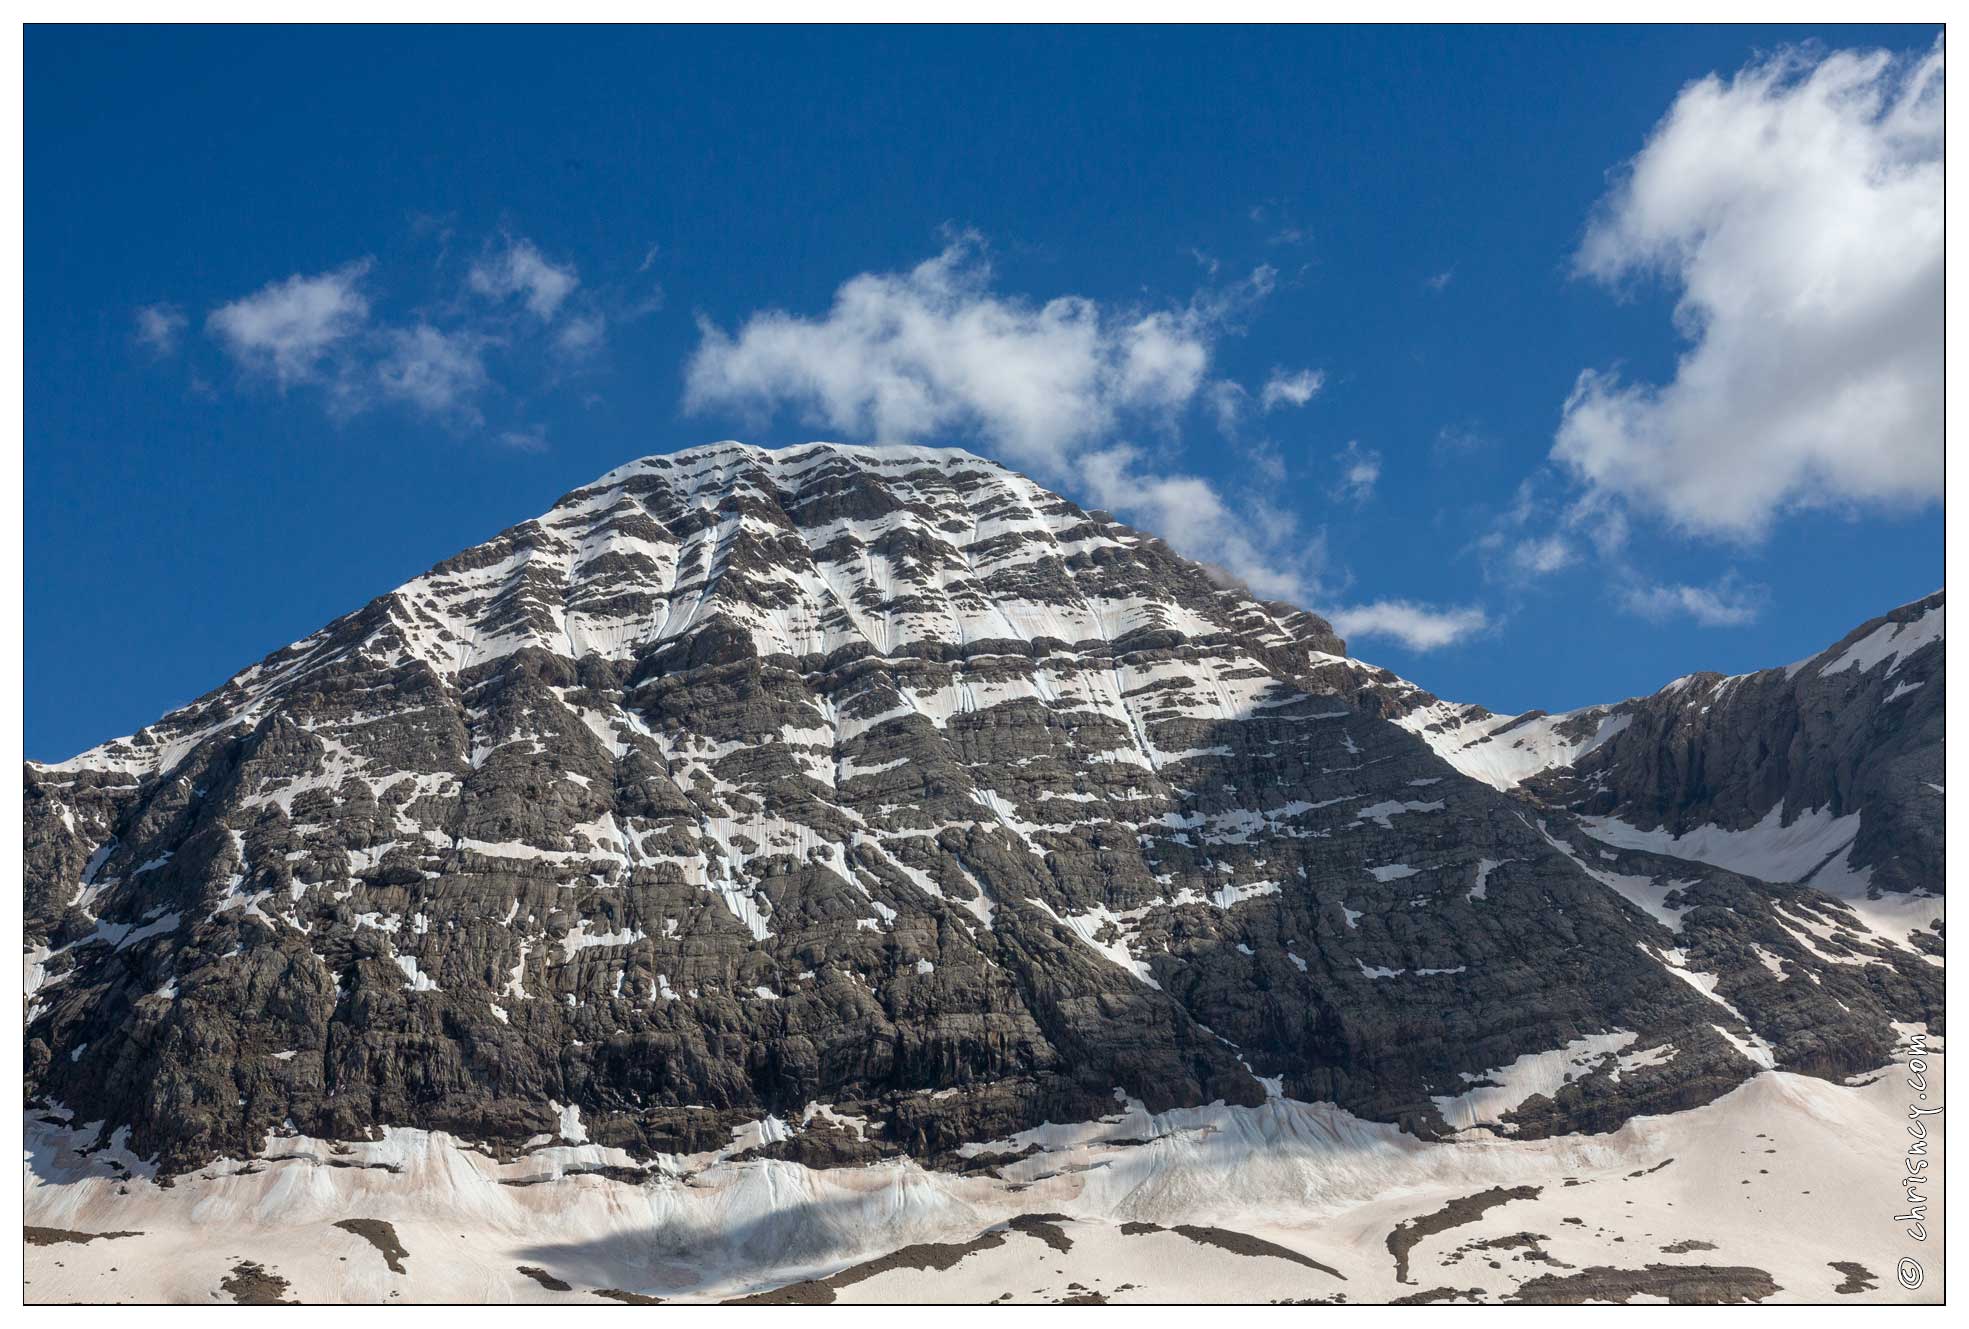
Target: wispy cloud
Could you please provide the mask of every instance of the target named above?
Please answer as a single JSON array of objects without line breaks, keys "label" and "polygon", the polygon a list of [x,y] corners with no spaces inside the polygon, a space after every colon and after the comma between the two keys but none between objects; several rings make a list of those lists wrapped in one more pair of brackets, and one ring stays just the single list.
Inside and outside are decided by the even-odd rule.
[{"label": "wispy cloud", "polygon": [[1472,546],[1480,558],[1487,578],[1522,590],[1543,579],[1581,563],[1589,551],[1598,553],[1620,578],[1632,577],[1621,556],[1627,537],[1626,519],[1616,506],[1568,492],[1561,477],[1548,468],[1523,479],[1516,488],[1508,505],[1494,517]]},{"label": "wispy cloud", "polygon": [[1125,444],[1086,454],[1081,460],[1080,481],[1095,505],[1123,513],[1182,552],[1221,570],[1229,581],[1239,583],[1261,597],[1299,599],[1314,588],[1323,569],[1324,545],[1321,536],[1306,537],[1289,516],[1247,497],[1234,507],[1211,482],[1195,475],[1166,473],[1145,465],[1141,453]]},{"label": "wispy cloud", "polygon": [[1495,448],[1496,440],[1479,427],[1470,424],[1442,425],[1432,441],[1430,451],[1432,461],[1437,464],[1461,463]]},{"label": "wispy cloud", "polygon": [[1508,558],[1512,568],[1524,577],[1538,577],[1551,574],[1571,566],[1578,560],[1579,554],[1573,543],[1556,533],[1544,536],[1519,540],[1510,547]]},{"label": "wispy cloud", "polygon": [[410,328],[387,332],[388,350],[376,365],[374,378],[382,393],[433,417],[450,417],[464,423],[478,424],[481,418],[474,402],[489,380],[482,355],[488,339],[470,332],[446,332],[422,323]]},{"label": "wispy cloud", "polygon": [[1349,643],[1350,651],[1356,638],[1392,640],[1413,651],[1426,652],[1457,644],[1485,630],[1491,623],[1484,609],[1474,606],[1440,608],[1404,600],[1384,600],[1365,604],[1323,611],[1334,627]]},{"label": "wispy cloud", "polygon": [[1310,402],[1324,385],[1324,375],[1319,371],[1307,368],[1292,373],[1275,367],[1271,372],[1260,394],[1261,405],[1267,413],[1280,407],[1301,407]]},{"label": "wispy cloud", "polygon": [[1283,452],[1277,443],[1270,439],[1259,439],[1242,446],[1242,454],[1262,484],[1276,486],[1284,483],[1288,472]]},{"label": "wispy cloud", "polygon": [[1335,499],[1361,505],[1371,498],[1381,474],[1381,456],[1379,451],[1361,448],[1357,441],[1349,441],[1345,448],[1335,454],[1336,480],[1330,492]]},{"label": "wispy cloud", "polygon": [[646,288],[620,311],[619,318],[623,320],[635,320],[660,311],[666,307],[667,295],[664,287],[659,283],[651,281]]},{"label": "wispy cloud", "polygon": [[1240,384],[1230,379],[1219,379],[1211,382],[1204,391],[1205,400],[1216,420],[1219,431],[1227,436],[1234,435],[1250,406],[1250,393]]},{"label": "wispy cloud", "polygon": [[1285,208],[1276,204],[1259,204],[1249,209],[1248,215],[1253,223],[1266,229],[1266,243],[1275,246],[1297,247],[1309,243],[1314,237],[1310,228],[1289,219]]},{"label": "wispy cloud", "polygon": [[243,369],[269,376],[282,388],[316,379],[329,353],[364,329],[370,306],[360,286],[374,264],[366,258],[314,276],[294,275],[211,311],[205,325],[215,335]]},{"label": "wispy cloud", "polygon": [[[204,321],[209,336],[247,379],[270,382],[282,391],[308,386],[331,416],[341,420],[390,404],[458,430],[483,429],[485,403],[501,397],[520,405],[511,380],[549,351],[560,362],[592,359],[605,344],[609,321],[603,302],[582,289],[574,265],[547,260],[532,240],[508,235],[486,249],[458,284],[433,292],[403,315],[378,306],[377,263],[366,257],[324,272],[292,275],[213,308]],[[173,305],[153,305],[136,311],[136,339],[160,352],[175,346],[186,321]],[[489,437],[508,446],[544,447],[544,436],[508,428]]]},{"label": "wispy cloud", "polygon": [[551,321],[563,303],[579,285],[579,276],[573,265],[559,265],[548,260],[530,239],[508,237],[502,246],[473,264],[468,275],[468,284],[473,291],[494,300],[502,300],[518,297],[529,311],[542,322]]},{"label": "wispy cloud", "polygon": [[1706,627],[1744,626],[1757,621],[1768,598],[1768,589],[1762,586],[1745,584],[1732,572],[1708,587],[1681,584],[1665,585],[1632,585],[1623,591],[1621,601],[1627,611],[1657,622],[1685,616]]},{"label": "wispy cloud", "polygon": [[500,444],[515,451],[526,452],[545,452],[549,446],[545,427],[538,425],[529,425],[501,431],[496,437]]},{"label": "wispy cloud", "polygon": [[565,354],[577,358],[591,355],[600,349],[606,340],[606,320],[601,314],[587,314],[570,317],[555,334],[554,341],[557,348]]},{"label": "wispy cloud", "polygon": [[170,355],[176,350],[181,336],[189,321],[181,309],[169,303],[158,303],[139,307],[134,311],[135,339],[161,357]]},{"label": "wispy cloud", "polygon": [[1441,293],[1452,283],[1456,270],[1452,267],[1429,276],[1425,278],[1423,284],[1426,289],[1435,293]]}]

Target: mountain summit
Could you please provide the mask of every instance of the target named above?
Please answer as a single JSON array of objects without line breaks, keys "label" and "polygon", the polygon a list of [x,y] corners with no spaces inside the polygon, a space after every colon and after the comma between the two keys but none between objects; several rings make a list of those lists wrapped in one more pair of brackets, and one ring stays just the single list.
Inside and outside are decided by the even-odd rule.
[{"label": "mountain summit", "polygon": [[641,1161],[731,1145],[818,1167],[906,1155],[928,1166],[969,1167],[980,1143],[1113,1111],[1322,1102],[1425,1139],[1550,1136],[1701,1105],[1772,1067],[1836,1080],[1886,1063],[1900,1022],[1939,1023],[1941,597],[1867,627],[1801,671],[1682,681],[1654,697],[1563,717],[1500,717],[1446,702],[1359,660],[1317,615],[1225,588],[1159,541],[959,450],[723,444],[636,461],[257,664],[133,736],[26,773],[29,1098],[61,1120],[96,1123],[167,1178],[290,1135],[364,1141],[387,1129],[439,1130],[504,1158],[548,1142],[605,1144]]}]

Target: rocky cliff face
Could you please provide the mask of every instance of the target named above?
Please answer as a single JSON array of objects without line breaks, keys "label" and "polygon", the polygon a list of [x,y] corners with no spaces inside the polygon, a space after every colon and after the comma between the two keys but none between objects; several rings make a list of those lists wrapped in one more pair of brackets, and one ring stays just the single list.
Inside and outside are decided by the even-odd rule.
[{"label": "rocky cliff face", "polygon": [[[770,1115],[760,1151],[822,1164],[902,1152],[955,1165],[957,1145],[1108,1110],[1118,1090],[1156,1108],[1289,1095],[1431,1134],[1592,1129],[1708,1100],[1768,1065],[1839,1077],[1886,1061],[1895,1020],[1941,1021],[1940,964],[1894,920],[1795,880],[1761,882],[1672,840],[1698,814],[1754,824],[1764,792],[1838,790],[1830,816],[1929,769],[1915,739],[1896,757],[1845,712],[1920,679],[1940,746],[1940,644],[1895,657],[1803,670],[1792,773],[1723,793],[1760,762],[1682,713],[1617,775],[1580,761],[1527,796],[1471,776],[1440,739],[1455,709],[1357,660],[1319,617],[1225,589],[1160,543],[962,451],[722,445],[637,461],[262,662],[135,736],[26,773],[29,1098],[100,1121],[167,1172],[254,1152],[283,1131],[353,1139],[382,1124],[440,1128],[505,1153],[541,1137],[588,1138],[642,1155],[709,1148]],[[1853,860],[1913,886],[1929,861],[1887,832]],[[1748,709],[1768,688],[1737,679],[1722,691]]]},{"label": "rocky cliff face", "polygon": [[[1494,716],[1478,707],[1421,706],[1406,717],[1453,765],[1541,804],[1583,814],[1591,831],[1612,842],[1657,848],[1775,880],[1808,882],[1837,894],[1876,900],[1940,894],[1943,886],[1944,594],[1940,591],[1863,624],[1821,653],[1786,667],[1735,676],[1702,673],[1681,677],[1650,696],[1558,715]],[[1909,900],[1906,910],[1940,910]]]}]

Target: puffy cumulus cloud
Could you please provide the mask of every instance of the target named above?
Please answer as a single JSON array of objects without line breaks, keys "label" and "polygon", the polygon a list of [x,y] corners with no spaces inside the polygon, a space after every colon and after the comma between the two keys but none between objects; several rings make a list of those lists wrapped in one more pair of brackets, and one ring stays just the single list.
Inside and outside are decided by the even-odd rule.
[{"label": "puffy cumulus cloud", "polygon": [[981,239],[968,233],[907,273],[863,273],[842,284],[826,314],[810,318],[779,311],[758,312],[730,335],[706,321],[686,371],[685,408],[696,413],[724,407],[761,417],[787,407],[809,422],[847,434],[888,441],[931,441],[972,434],[1006,458],[1056,480],[1071,474],[1075,457],[1108,442],[1124,418],[1169,427],[1204,387],[1213,343],[1271,288],[1272,273],[1263,267],[1236,287],[1198,297],[1182,308],[1146,311],[1110,308],[1080,296],[1061,296],[1039,304],[994,293]]},{"label": "puffy cumulus cloud", "polygon": [[134,312],[135,338],[161,357],[174,352],[188,321],[182,310],[168,302],[139,307]]},{"label": "puffy cumulus cloud", "polygon": [[474,401],[489,382],[483,354],[487,339],[471,332],[446,332],[424,323],[387,333],[388,349],[376,365],[375,378],[381,392],[429,416],[453,419],[461,423],[478,423],[480,416]]},{"label": "puffy cumulus cloud", "polygon": [[[807,422],[858,438],[937,443],[962,438],[1141,527],[1259,596],[1312,604],[1331,597],[1324,535],[1251,493],[1230,491],[1182,464],[1176,428],[1187,411],[1200,406],[1227,435],[1250,410],[1302,405],[1320,390],[1318,371],[1275,371],[1258,394],[1209,373],[1217,341],[1235,333],[1276,284],[1272,268],[1259,266],[1244,281],[1203,291],[1180,306],[1159,310],[1117,309],[1075,295],[1035,302],[996,293],[979,237],[967,233],[906,273],[860,274],[841,285],[824,315],[757,312],[730,334],[707,322],[686,371],[684,407],[693,412],[727,409],[759,416],[790,409]],[[1490,622],[1481,608],[1437,608],[1391,599],[1334,612],[1341,630],[1429,650],[1466,638]],[[1347,496],[1364,500],[1380,478],[1380,457],[1355,443],[1339,454],[1338,480]],[[1284,469],[1276,444],[1263,440],[1242,450],[1258,481],[1276,483]],[[1162,436],[1162,446],[1148,449],[1125,440],[1136,424]]]},{"label": "puffy cumulus cloud", "polygon": [[328,354],[364,328],[370,306],[360,287],[373,262],[366,258],[314,276],[294,275],[211,311],[205,325],[243,368],[272,377],[281,387],[316,379]]},{"label": "puffy cumulus cloud", "polygon": [[579,284],[578,271],[571,265],[557,265],[546,258],[531,240],[509,237],[502,248],[486,255],[472,265],[468,274],[468,284],[474,292],[496,301],[518,297],[529,311],[543,322],[550,321]]},{"label": "puffy cumulus cloud", "polygon": [[1141,406],[1160,411],[1175,411],[1187,403],[1201,385],[1208,362],[1207,333],[1200,332],[1194,318],[1159,312],[1143,316],[1121,330],[1120,376],[1113,388],[1118,405]]},{"label": "puffy cumulus cloud", "polygon": [[[551,351],[563,365],[593,357],[605,344],[611,311],[603,299],[582,290],[575,269],[548,261],[530,240],[507,236],[487,249],[462,280],[468,290],[514,306],[489,308],[450,287],[398,314],[379,301],[373,308],[368,288],[375,264],[367,258],[315,276],[296,274],[211,310],[205,328],[221,350],[250,374],[272,380],[284,389],[301,383],[313,388],[330,416],[341,420],[391,404],[459,430],[484,427],[482,403],[500,395],[517,405],[530,384],[521,375]],[[137,310],[136,339],[161,353],[172,347],[185,319],[172,305],[156,305]],[[543,447],[544,437],[516,427],[487,431],[489,440],[517,447]]]},{"label": "puffy cumulus cloud", "polygon": [[1226,582],[1234,582],[1265,598],[1301,599],[1316,587],[1324,564],[1324,537],[1302,533],[1290,515],[1253,500],[1231,504],[1211,482],[1194,475],[1168,472],[1148,465],[1140,450],[1120,444],[1083,455],[1079,460],[1079,484],[1095,505],[1114,511],[1165,540],[1173,549],[1221,571]]},{"label": "puffy cumulus cloud", "polygon": [[[857,275],[839,286],[829,310],[813,318],[775,310],[753,314],[732,334],[704,321],[699,346],[687,365],[684,406],[693,413],[725,408],[761,417],[786,408],[810,423],[869,440],[939,443],[963,439],[1123,517],[1263,597],[1304,598],[1318,586],[1325,544],[1282,512],[1222,488],[1171,459],[1178,423],[1199,404],[1228,435],[1252,405],[1251,393],[1233,381],[1209,377],[1214,346],[1234,333],[1275,287],[1276,272],[1262,265],[1243,280],[1206,289],[1180,305],[1159,309],[1117,308],[1071,294],[1039,302],[997,293],[981,237],[967,232],[907,272]],[[1172,445],[1148,451],[1122,438],[1137,425]],[[1260,472],[1279,468],[1262,443],[1252,460]]]},{"label": "puffy cumulus cloud", "polygon": [[1747,625],[1757,620],[1768,598],[1768,589],[1760,585],[1746,585],[1732,572],[1710,586],[1633,584],[1624,589],[1621,598],[1622,606],[1632,613],[1656,622],[1686,616],[1702,626],[1714,627]]},{"label": "puffy cumulus cloud", "polygon": [[1491,624],[1486,611],[1476,606],[1440,608],[1398,599],[1392,599],[1322,611],[1338,633],[1347,640],[1351,651],[1357,638],[1392,640],[1412,651],[1426,652],[1455,644],[1485,630]]},{"label": "puffy cumulus cloud", "polygon": [[1791,51],[1749,66],[1728,80],[1712,76],[1686,86],[1604,200],[1576,256],[1578,272],[1608,284],[1658,275],[1678,289],[1675,325],[1689,343],[1667,384],[1629,383],[1611,370],[1584,371],[1567,400],[1552,456],[1592,491],[1656,513],[1684,532],[1739,539],[1758,539],[1777,515],[1790,509],[1911,506],[1940,498],[1943,454],[1943,52],[1940,43],[1918,58],[1838,51],[1816,59]]},{"label": "puffy cumulus cloud", "polygon": [[1305,369],[1292,373],[1274,367],[1263,387],[1260,398],[1263,409],[1268,412],[1283,406],[1298,407],[1306,405],[1323,388],[1324,376],[1320,371]]},{"label": "puffy cumulus cloud", "polygon": [[1352,502],[1357,505],[1364,504],[1372,495],[1381,475],[1381,457],[1378,451],[1361,448],[1357,441],[1350,441],[1345,448],[1335,454],[1336,478],[1331,494],[1337,500]]}]

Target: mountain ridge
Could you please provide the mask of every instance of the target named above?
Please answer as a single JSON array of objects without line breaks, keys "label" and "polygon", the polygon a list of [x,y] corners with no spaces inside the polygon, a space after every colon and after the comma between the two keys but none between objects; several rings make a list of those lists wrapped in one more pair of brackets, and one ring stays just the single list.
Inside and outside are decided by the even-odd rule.
[{"label": "mountain ridge", "polygon": [[[1837,1077],[1879,1065],[1901,1020],[1940,1020],[1940,974],[1925,944],[1816,891],[1594,838],[1586,815],[1528,802],[1459,773],[1404,722],[1435,698],[1355,659],[1320,617],[1227,588],[1156,540],[964,452],[817,445],[775,451],[725,444],[634,461],[281,651],[135,735],[27,772],[30,1095],[117,1126],[168,1174],[287,1132],[354,1139],[387,1125],[446,1129],[501,1153],[577,1133],[645,1156],[694,1150],[764,1120],[802,1122],[769,1146],[790,1159],[843,1164],[902,1153],[928,1160],[1047,1121],[1096,1117],[1123,1091],[1155,1110],[1291,1096],[1432,1135],[1608,1130],[1636,1113],[1697,1105],[1772,1065]],[[1577,1073],[1524,1095],[1484,1090],[1516,1061],[1570,1047]],[[849,1139],[829,1113],[880,1124]]]},{"label": "mountain ridge", "polygon": [[[1632,844],[1681,845],[1706,827],[1742,841],[1720,861],[1725,867],[1757,862],[1752,832],[1767,839],[1815,813],[1843,822],[1869,810],[1873,818],[1846,830],[1854,854],[1820,883],[1875,897],[1882,891],[1939,895],[1943,878],[1938,816],[1942,787],[1944,591],[1938,590],[1867,620],[1818,653],[1796,662],[1732,676],[1707,671],[1681,676],[1651,694],[1553,715],[1495,716],[1481,708],[1442,703],[1412,710],[1402,721],[1466,774],[1584,816]],[[1818,877],[1839,845],[1805,870],[1764,863],[1788,881]]]}]

